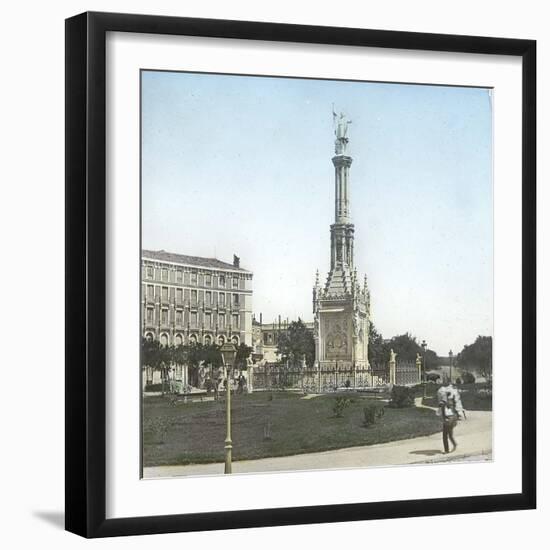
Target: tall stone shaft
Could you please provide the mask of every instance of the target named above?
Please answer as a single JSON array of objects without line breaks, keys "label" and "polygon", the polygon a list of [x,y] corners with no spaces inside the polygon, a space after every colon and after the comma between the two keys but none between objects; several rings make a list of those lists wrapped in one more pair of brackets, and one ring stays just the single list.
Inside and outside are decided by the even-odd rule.
[{"label": "tall stone shaft", "polygon": [[335,223],[341,223],[345,224],[351,222],[350,203],[349,180],[349,169],[352,163],[352,157],[345,155],[337,155],[332,158],[332,161],[335,167]]},{"label": "tall stone shaft", "polygon": [[350,199],[350,186],[349,169],[352,163],[352,158],[344,154],[340,154],[333,157],[332,161],[335,167],[335,223],[330,227],[331,233],[331,271],[338,265],[345,265],[352,269],[354,264],[353,255],[354,226],[351,222]]}]

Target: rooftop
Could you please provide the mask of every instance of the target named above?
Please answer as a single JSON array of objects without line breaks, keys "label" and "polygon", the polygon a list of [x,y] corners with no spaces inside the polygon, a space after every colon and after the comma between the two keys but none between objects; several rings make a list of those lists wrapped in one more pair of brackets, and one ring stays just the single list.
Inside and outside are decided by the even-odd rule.
[{"label": "rooftop", "polygon": [[219,260],[215,258],[208,258],[195,256],[191,256],[168,252],[164,250],[153,251],[149,250],[142,250],[142,258],[146,259],[155,260],[171,263],[175,263],[190,266],[201,267],[235,271],[250,273],[248,270],[238,267],[233,264]]}]

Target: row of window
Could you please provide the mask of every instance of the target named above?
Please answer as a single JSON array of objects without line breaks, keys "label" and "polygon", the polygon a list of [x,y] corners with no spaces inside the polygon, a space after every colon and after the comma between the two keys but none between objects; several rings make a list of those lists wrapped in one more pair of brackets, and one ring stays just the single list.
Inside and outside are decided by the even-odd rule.
[{"label": "row of window", "polygon": [[[226,293],[220,292],[204,291],[204,305],[209,306],[218,305],[221,307],[226,307]],[[203,292],[199,294],[197,290],[192,289],[192,290],[185,292],[185,298],[190,299],[191,305],[197,306],[198,298],[202,298]],[[175,297],[176,303],[183,304],[184,300],[184,289],[180,288],[175,288]],[[167,302],[169,297],[169,287],[164,287],[160,287],[160,297],[163,302]],[[146,292],[147,297],[149,300],[153,300],[155,296],[155,285],[147,285]],[[233,293],[231,297],[232,303],[235,307],[240,305],[240,295],[237,293]],[[174,293],[172,288],[171,296],[173,297]]]},{"label": "row of window", "polygon": [[[161,325],[168,326],[172,320],[177,327],[184,327],[184,316],[182,310],[176,310],[175,315],[170,320],[169,310],[164,308],[160,310],[160,320],[155,313],[155,308],[149,306],[146,310],[146,321],[147,325],[152,326],[159,321]],[[226,329],[226,317],[230,318],[232,328],[236,329],[240,329],[240,317],[237,313],[228,317],[224,314],[208,313],[204,313],[202,320],[204,328],[209,329],[213,329],[217,327],[220,331]],[[189,323],[192,328],[199,328],[199,318],[196,312],[190,312],[189,319]]]},{"label": "row of window", "polygon": [[[156,268],[157,279],[168,282],[170,277],[173,283],[174,282],[183,284],[185,278],[185,284],[205,286],[212,286],[213,283],[213,275],[208,273],[199,275],[196,271],[186,272],[176,268],[174,276],[174,270],[170,270],[167,268]],[[217,286],[221,288],[226,288],[227,280],[226,275],[218,275],[214,277],[217,281]],[[152,266],[146,266],[146,278],[151,280],[155,279],[155,268]],[[239,288],[239,277],[235,276],[228,278],[231,279],[231,288]],[[169,276],[172,271],[172,277]]]},{"label": "row of window", "polygon": [[[202,342],[200,336],[195,334],[191,334],[187,338],[182,334],[175,334],[173,341],[174,345],[178,346],[184,344],[195,344],[200,342],[206,345],[210,345],[215,342],[220,345],[222,345],[228,340],[224,335],[220,335],[215,338],[211,335],[207,334],[202,336]],[[159,339],[162,346],[169,345],[169,334],[162,333]],[[229,341],[235,345],[239,345],[239,337],[234,334]],[[153,333],[149,332],[144,335],[148,340],[154,340],[155,338]]]}]

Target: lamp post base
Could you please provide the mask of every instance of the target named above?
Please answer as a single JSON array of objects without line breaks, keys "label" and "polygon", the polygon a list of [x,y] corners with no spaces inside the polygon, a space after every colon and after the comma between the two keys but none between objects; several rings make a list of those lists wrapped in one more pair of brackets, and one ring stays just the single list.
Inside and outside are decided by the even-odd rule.
[{"label": "lamp post base", "polygon": [[230,441],[226,441],[225,450],[225,465],[224,474],[231,474],[232,472],[232,442]]}]

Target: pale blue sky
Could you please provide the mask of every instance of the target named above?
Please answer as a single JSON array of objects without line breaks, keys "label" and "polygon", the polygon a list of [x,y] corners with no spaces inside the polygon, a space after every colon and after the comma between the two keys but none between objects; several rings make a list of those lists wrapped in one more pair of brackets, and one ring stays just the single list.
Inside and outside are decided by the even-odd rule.
[{"label": "pale blue sky", "polygon": [[241,257],[241,265],[254,272],[253,311],[267,322],[278,316],[311,320],[312,285],[317,267],[324,281],[330,263],[329,225],[334,221],[334,189],[332,103],[351,118],[349,150],[354,159],[351,169],[351,211],[356,233],[355,258],[359,274],[367,273],[371,290],[373,322],[386,338],[409,331],[442,355],[459,351],[479,334],[492,335],[493,220],[492,215],[492,109],[488,89],[143,71],[142,76],[142,238],[144,247],[231,261],[234,252]]}]

